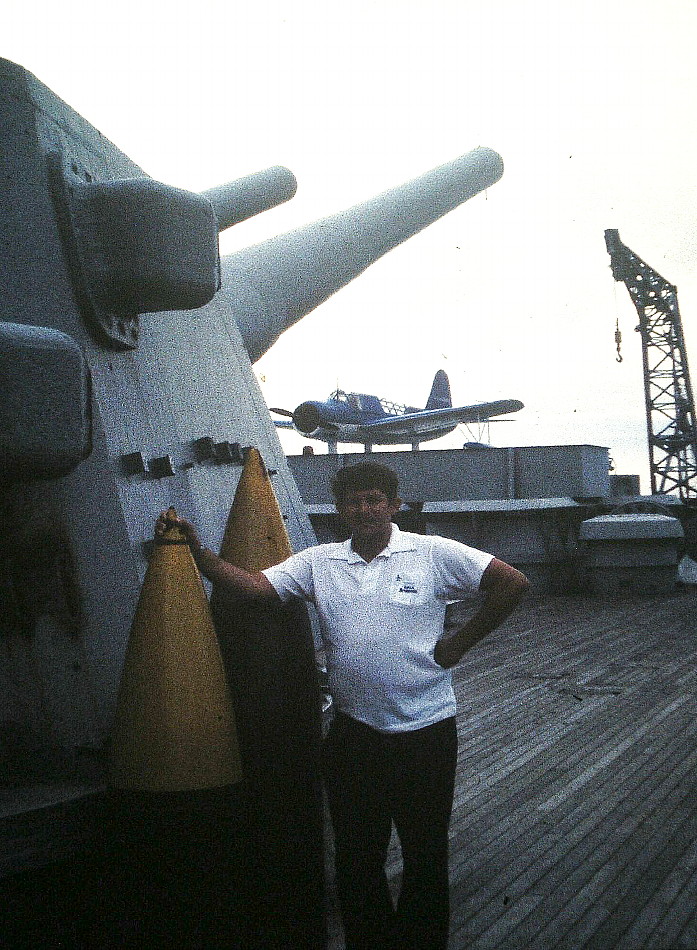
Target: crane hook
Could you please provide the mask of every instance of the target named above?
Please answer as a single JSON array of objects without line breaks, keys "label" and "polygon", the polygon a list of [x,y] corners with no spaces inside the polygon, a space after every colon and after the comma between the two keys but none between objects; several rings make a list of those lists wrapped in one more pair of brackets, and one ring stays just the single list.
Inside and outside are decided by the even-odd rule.
[{"label": "crane hook", "polygon": [[616,349],[617,353],[616,360],[620,364],[623,360],[621,353],[621,347],[622,335],[619,327],[618,318],[616,321],[615,337]]}]

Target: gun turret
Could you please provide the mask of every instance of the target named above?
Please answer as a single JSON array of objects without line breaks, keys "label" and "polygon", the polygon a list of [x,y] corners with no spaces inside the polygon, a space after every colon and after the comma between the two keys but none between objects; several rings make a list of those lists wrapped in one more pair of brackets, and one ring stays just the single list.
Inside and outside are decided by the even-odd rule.
[{"label": "gun turret", "polygon": [[[103,749],[111,732],[129,631],[136,611],[158,513],[171,506],[195,522],[206,545],[219,546],[248,448],[255,448],[294,550],[315,542],[310,521],[250,365],[289,327],[391,249],[499,178],[503,167],[499,155],[483,148],[347,211],[218,261],[218,231],[292,197],[296,181],[286,168],[273,168],[198,195],[157,182],[22,67],[0,60],[0,170],[4,189],[0,234],[0,373],[7,384],[0,400],[0,516],[0,584],[5,661],[0,667],[0,730],[11,740],[2,762],[13,783],[52,788],[57,778],[98,780]],[[262,824],[265,841],[292,841],[304,867],[313,862],[322,821],[318,786],[302,758],[302,790],[272,760],[272,746],[261,744],[270,780],[268,802],[287,795],[295,825],[282,814],[291,838],[276,837],[277,808],[250,824],[247,807],[215,789],[186,820],[184,801],[158,803],[168,841],[188,840],[164,870],[159,846],[146,863],[118,820],[118,837],[133,864],[120,860],[119,880],[128,881],[123,920],[143,934],[156,933],[166,914],[175,924],[187,917],[201,934],[217,932],[204,900],[199,920],[170,888],[175,878],[188,895],[206,892],[238,859],[188,860],[191,854],[244,854]],[[323,909],[307,876],[292,894],[281,883],[280,864],[251,899],[215,902],[219,918],[245,917],[235,931],[258,934],[256,907],[278,931],[266,944],[307,947],[302,920],[323,941]],[[264,666],[249,663],[249,695],[263,691],[262,682],[294,682],[293,701],[283,708],[285,736],[304,735],[318,704],[310,629],[293,621],[293,650],[265,650]],[[13,874],[54,861],[57,852],[44,817],[49,810],[60,822],[59,843],[84,841],[83,814],[74,802],[67,808],[36,799],[42,835],[37,835],[21,795],[22,833],[0,856]],[[162,840],[140,799],[125,811],[148,840]],[[277,899],[289,902],[287,914],[275,910]],[[190,689],[192,717],[199,701]]]},{"label": "gun turret", "polygon": [[[288,170],[277,166],[197,196],[155,181],[25,69],[0,59],[0,161],[4,199],[0,247],[2,322],[0,361],[8,383],[0,404],[4,529],[0,538],[0,587],[10,599],[3,613],[8,633],[30,649],[30,660],[17,653],[17,672],[0,670],[0,722],[15,723],[29,736],[40,722],[42,731],[29,748],[100,749],[111,726],[126,641],[144,572],[157,513],[171,505],[196,522],[206,545],[219,545],[247,446],[256,447],[270,474],[293,548],[301,549],[316,539],[251,366],[284,331],[394,247],[499,179],[503,170],[498,154],[482,148],[353,208],[224,258],[218,291],[218,231],[293,196],[296,181]],[[45,672],[19,705],[13,685],[29,668]]]},{"label": "gun turret", "polygon": [[489,148],[478,148],[455,160],[440,166],[413,180],[345,211],[221,259],[222,288],[217,298],[218,303],[224,302],[233,314],[252,362],[258,360],[283,332],[352,280],[383,255],[462,203],[498,181],[503,173],[503,159]]}]

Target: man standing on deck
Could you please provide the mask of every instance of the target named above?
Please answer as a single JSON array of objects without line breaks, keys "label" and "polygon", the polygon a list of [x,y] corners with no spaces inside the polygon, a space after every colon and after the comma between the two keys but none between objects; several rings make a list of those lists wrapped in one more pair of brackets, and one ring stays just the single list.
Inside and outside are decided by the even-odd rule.
[{"label": "man standing on deck", "polygon": [[[279,599],[302,598],[316,605],[320,618],[336,715],[324,744],[322,768],[335,835],[337,883],[348,950],[446,950],[449,928],[448,829],[453,800],[457,750],[455,703],[450,671],[468,649],[501,624],[519,602],[528,585],[525,576],[497,558],[449,539],[401,532],[392,520],[400,506],[397,475],[384,466],[370,461],[341,469],[332,482],[338,513],[352,534],[347,542],[313,546],[256,575],[241,571],[202,546],[192,525],[178,518],[201,572],[215,584],[240,597]],[[464,626],[446,638],[442,635],[446,605],[481,590],[484,602]],[[400,840],[404,868],[397,910],[393,905],[384,869],[393,821]],[[156,530],[161,534],[167,522],[161,515]]]}]

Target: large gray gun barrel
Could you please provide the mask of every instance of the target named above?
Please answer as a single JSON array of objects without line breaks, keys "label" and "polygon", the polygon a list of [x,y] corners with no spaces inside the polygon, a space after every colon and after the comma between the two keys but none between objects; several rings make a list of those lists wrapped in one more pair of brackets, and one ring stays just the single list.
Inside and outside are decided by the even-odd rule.
[{"label": "large gray gun barrel", "polygon": [[296,192],[297,184],[295,177],[288,169],[281,166],[274,166],[234,181],[208,190],[202,193],[212,203],[218,222],[220,232],[251,217],[291,199]]},{"label": "large gray gun barrel", "polygon": [[455,160],[438,167],[414,180],[345,211],[226,257],[222,259],[222,294],[235,317],[252,362],[258,360],[284,331],[361,273],[384,254],[473,196],[498,181],[503,172],[502,158],[489,148],[478,148]]}]

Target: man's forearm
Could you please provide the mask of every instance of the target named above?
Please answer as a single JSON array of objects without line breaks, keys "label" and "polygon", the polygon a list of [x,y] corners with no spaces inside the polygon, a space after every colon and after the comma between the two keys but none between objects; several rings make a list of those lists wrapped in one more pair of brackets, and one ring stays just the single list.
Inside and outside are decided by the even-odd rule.
[{"label": "man's forearm", "polygon": [[221,558],[209,549],[199,545],[191,548],[193,557],[200,572],[215,585],[221,587],[228,593],[236,597],[257,599],[278,597],[276,591],[264,575],[260,573],[252,574],[233,565]]},{"label": "man's forearm", "polygon": [[506,594],[490,592],[481,608],[453,635],[454,646],[462,655],[487,635],[501,625],[513,611],[522,598],[523,590],[519,589],[514,589]]},{"label": "man's forearm", "polygon": [[485,600],[480,609],[455,633],[437,644],[434,657],[441,666],[448,668],[457,664],[464,654],[487,635],[501,625],[519,604],[529,586],[526,576],[502,562],[497,561],[493,575],[495,579],[484,591]]}]

